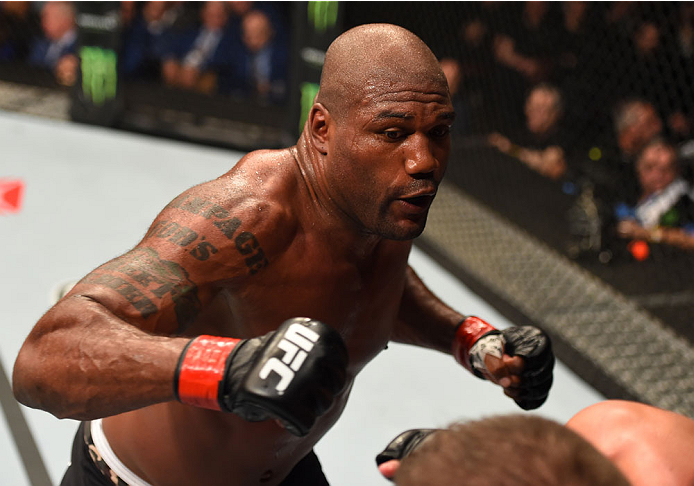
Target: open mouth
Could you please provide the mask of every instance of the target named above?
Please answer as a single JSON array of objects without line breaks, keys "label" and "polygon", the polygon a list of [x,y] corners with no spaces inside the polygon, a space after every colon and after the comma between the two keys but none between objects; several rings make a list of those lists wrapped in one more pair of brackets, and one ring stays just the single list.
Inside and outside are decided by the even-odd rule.
[{"label": "open mouth", "polygon": [[433,196],[419,196],[415,197],[409,198],[404,199],[404,201],[410,204],[423,208],[428,206],[431,202],[433,198]]},{"label": "open mouth", "polygon": [[430,205],[433,199],[433,195],[427,195],[423,196],[419,196],[406,198],[401,199],[404,203],[412,209],[418,209],[422,210],[427,209]]}]

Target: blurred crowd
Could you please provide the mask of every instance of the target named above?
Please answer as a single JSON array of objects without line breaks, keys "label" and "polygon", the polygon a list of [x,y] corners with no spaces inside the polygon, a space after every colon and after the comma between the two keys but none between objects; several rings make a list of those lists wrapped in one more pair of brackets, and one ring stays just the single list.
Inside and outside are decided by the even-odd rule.
[{"label": "blurred crowd", "polygon": [[559,184],[564,192],[577,196],[572,212],[575,244],[570,251],[575,255],[595,252],[607,263],[619,249],[627,247],[635,259],[647,259],[651,246],[694,249],[694,193],[692,182],[694,133],[694,2],[555,2],[529,1],[525,2],[478,2],[470,4],[459,33],[457,49],[450,49],[442,60],[463,126],[462,134],[481,136],[489,146]]},{"label": "blurred crowd", "polygon": [[[184,2],[162,1],[142,2],[122,1],[120,5],[121,20],[119,68],[122,78],[161,82],[167,86],[209,94],[231,95],[255,100],[260,103],[284,103],[287,90],[288,30],[286,18],[279,3],[243,1],[211,2]],[[0,61],[21,61],[53,72],[58,82],[68,86],[75,83],[78,64],[76,49],[77,41],[77,7],[74,2],[6,2],[0,2]]]},{"label": "blurred crowd", "polygon": [[[602,260],[609,261],[616,247],[638,243],[634,258],[645,259],[644,245],[694,249],[694,193],[692,181],[694,150],[694,7],[693,2],[557,2],[531,1],[523,2],[466,2],[449,7],[441,3],[436,9],[458,9],[463,17],[459,30],[444,36],[444,46],[436,46],[458,116],[453,136],[473,137],[560,185],[563,191],[577,197],[572,211],[573,255],[597,252]],[[236,96],[266,104],[286,101],[289,36],[288,10],[279,2],[124,2],[120,2],[121,29],[120,72],[123,79],[153,81],[181,90]],[[75,3],[57,2],[0,2],[0,61],[21,61],[52,71],[60,84],[73,85],[78,67]]]}]

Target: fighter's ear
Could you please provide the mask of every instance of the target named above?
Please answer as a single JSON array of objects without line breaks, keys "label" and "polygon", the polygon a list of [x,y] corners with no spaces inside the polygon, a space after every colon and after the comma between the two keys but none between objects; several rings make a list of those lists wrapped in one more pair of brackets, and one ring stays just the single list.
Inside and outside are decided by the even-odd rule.
[{"label": "fighter's ear", "polygon": [[326,155],[328,151],[328,141],[330,134],[330,129],[334,121],[325,106],[320,103],[314,103],[309,113],[308,122],[309,131],[314,145],[321,154]]}]

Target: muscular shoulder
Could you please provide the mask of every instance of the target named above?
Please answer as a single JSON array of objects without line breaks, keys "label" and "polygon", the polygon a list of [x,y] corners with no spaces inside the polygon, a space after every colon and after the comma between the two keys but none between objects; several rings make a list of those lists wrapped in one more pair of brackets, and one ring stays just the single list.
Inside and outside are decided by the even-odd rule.
[{"label": "muscular shoulder", "polygon": [[[185,249],[191,257],[202,262],[221,254],[227,269],[240,275],[246,273],[253,274],[261,270],[272,255],[282,251],[292,240],[296,225],[296,213],[293,202],[297,188],[296,170],[288,151],[262,151],[252,153],[245,157],[230,171],[217,179],[195,186],[174,199],[160,214],[150,228],[143,242],[155,243],[158,247],[165,246],[176,252]],[[240,268],[232,270],[234,260],[239,262]]]},{"label": "muscular shoulder", "polygon": [[297,185],[292,156],[285,152],[262,152],[247,157],[228,173],[214,180],[193,187],[174,199],[156,218],[138,245],[126,253],[97,268],[76,285],[71,294],[83,296],[98,302],[114,314],[144,329],[167,333],[184,331],[213,300],[219,288],[240,287],[266,269],[268,265],[292,244],[297,226],[293,201]]}]

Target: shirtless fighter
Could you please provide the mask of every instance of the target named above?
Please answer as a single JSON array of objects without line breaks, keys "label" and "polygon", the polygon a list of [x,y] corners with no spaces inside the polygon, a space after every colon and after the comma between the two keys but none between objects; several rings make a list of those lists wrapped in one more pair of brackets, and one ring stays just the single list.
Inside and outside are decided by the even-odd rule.
[{"label": "shirtless fighter", "polygon": [[39,320],[21,349],[14,368],[14,391],[20,402],[56,415],[84,421],[73,448],[73,461],[62,484],[243,485],[327,485],[312,447],[340,417],[356,374],[392,340],[451,353],[468,369],[497,384],[524,409],[542,405],[551,385],[553,357],[546,334],[533,327],[518,327],[499,332],[481,319],[461,315],[435,298],[407,265],[412,240],[423,231],[428,210],[446,169],[453,116],[446,80],[434,55],[420,39],[400,27],[378,24],[357,27],[340,36],[327,51],[320,89],[297,145],[284,150],[251,152],[225,175],[187,190],[162,210],[139,245],[91,272]]}]

